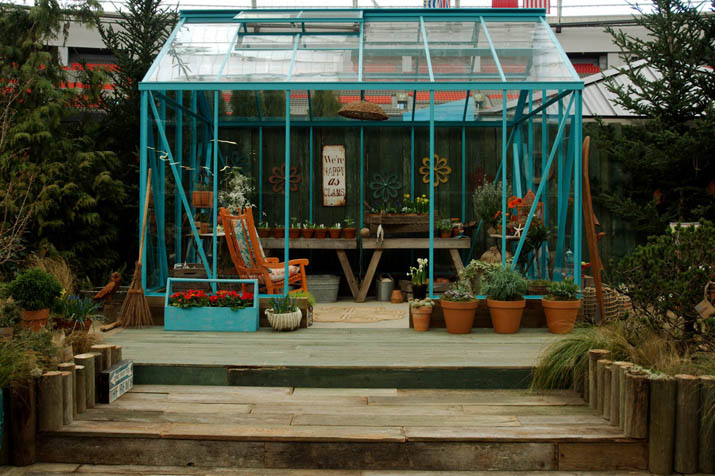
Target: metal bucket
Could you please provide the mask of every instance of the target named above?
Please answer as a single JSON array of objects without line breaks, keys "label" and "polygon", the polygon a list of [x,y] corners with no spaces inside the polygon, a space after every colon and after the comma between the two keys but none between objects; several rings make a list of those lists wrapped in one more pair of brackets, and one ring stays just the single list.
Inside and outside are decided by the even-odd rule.
[{"label": "metal bucket", "polygon": [[381,301],[385,302],[390,301],[391,295],[394,289],[395,285],[393,278],[389,275],[380,275],[376,283],[376,287],[377,301]]}]

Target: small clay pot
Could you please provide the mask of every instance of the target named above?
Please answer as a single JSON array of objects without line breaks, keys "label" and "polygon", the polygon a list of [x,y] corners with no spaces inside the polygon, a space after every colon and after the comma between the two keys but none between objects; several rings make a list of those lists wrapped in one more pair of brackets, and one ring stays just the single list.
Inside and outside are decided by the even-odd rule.
[{"label": "small clay pot", "polygon": [[414,331],[419,332],[424,332],[429,330],[430,326],[431,316],[433,307],[429,306],[425,306],[421,307],[415,307],[411,308],[412,314],[412,319],[413,327]]},{"label": "small clay pot", "polygon": [[345,239],[354,239],[356,238],[357,228],[344,228],[343,231],[343,235]]},{"label": "small clay pot", "polygon": [[299,228],[289,228],[289,238],[294,239],[299,238],[301,234],[301,229]]},{"label": "small clay pot", "polygon": [[258,228],[257,230],[259,238],[266,238],[271,236],[271,234],[272,230],[269,228]]},{"label": "small clay pot", "polygon": [[273,237],[276,238],[284,238],[285,234],[285,232],[284,228],[274,228],[272,232],[273,232]]},{"label": "small clay pot", "polygon": [[324,228],[316,228],[315,231],[314,235],[316,239],[322,239],[326,238],[328,230]]},{"label": "small clay pot", "polygon": [[439,233],[440,238],[449,238],[452,236],[450,230],[440,230]]},{"label": "small clay pot", "polygon": [[342,230],[343,229],[337,228],[331,228],[327,230],[331,239],[336,239],[340,238],[340,237]]},{"label": "small clay pot", "polygon": [[390,300],[392,304],[398,304],[403,302],[403,297],[402,292],[398,289],[396,289],[392,291],[392,292]]},{"label": "small clay pot", "polygon": [[313,238],[313,237],[315,233],[315,229],[313,228],[305,228],[303,229],[302,230],[302,237],[305,238]]}]

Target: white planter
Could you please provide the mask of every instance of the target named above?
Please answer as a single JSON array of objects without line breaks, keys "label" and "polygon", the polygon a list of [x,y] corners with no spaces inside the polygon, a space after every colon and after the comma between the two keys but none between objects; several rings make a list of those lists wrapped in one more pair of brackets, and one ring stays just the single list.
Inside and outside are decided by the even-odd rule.
[{"label": "white planter", "polygon": [[279,331],[291,331],[297,329],[300,325],[302,317],[302,313],[300,309],[290,313],[274,314],[270,308],[266,309],[265,313],[270,324],[273,329]]}]

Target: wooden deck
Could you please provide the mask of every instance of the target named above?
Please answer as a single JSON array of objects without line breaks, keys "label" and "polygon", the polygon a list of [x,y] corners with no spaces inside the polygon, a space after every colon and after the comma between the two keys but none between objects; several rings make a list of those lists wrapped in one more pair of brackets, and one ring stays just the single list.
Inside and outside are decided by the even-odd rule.
[{"label": "wooden deck", "polygon": [[304,329],[288,333],[277,333],[267,328],[255,333],[166,332],[160,327],[142,329],[126,329],[107,337],[107,343],[121,345],[124,357],[135,361],[137,383],[286,386],[335,387],[470,388],[525,388],[528,384],[528,377],[542,349],[559,338],[543,329],[523,329],[515,335],[499,335],[488,329],[475,329],[471,335],[453,335],[440,328],[419,334],[410,329]]},{"label": "wooden deck", "polygon": [[516,390],[408,390],[393,388],[361,389],[218,387],[140,385],[111,405],[100,405],[80,415],[77,421],[59,431],[41,434],[38,453],[44,462],[59,463],[224,466],[264,468],[304,468],[381,470],[499,470],[503,471],[568,470],[642,470],[647,465],[647,446],[644,441],[625,438],[618,430],[593,413],[576,394],[566,391],[533,394]]}]

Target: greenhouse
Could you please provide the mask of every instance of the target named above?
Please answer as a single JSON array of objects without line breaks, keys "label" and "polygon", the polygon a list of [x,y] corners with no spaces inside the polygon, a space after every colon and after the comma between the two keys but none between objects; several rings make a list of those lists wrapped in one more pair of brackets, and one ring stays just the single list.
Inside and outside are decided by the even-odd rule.
[{"label": "greenhouse", "polygon": [[[521,267],[529,276],[558,280],[568,275],[581,282],[582,196],[581,104],[583,84],[539,9],[334,9],[318,10],[182,11],[180,20],[139,87],[141,91],[140,209],[144,210],[145,192],[152,181],[142,282],[148,294],[162,294],[168,277],[185,275],[190,264],[207,278],[236,277],[236,270],[224,250],[220,207],[243,202],[250,189],[256,227],[283,231],[261,239],[261,246],[282,259],[284,276],[291,276],[290,259],[334,249],[354,297],[363,300],[385,250],[395,249],[412,255],[422,249],[429,262],[429,295],[435,295],[436,278],[443,270],[459,270],[463,261],[494,244],[500,252],[503,266]],[[487,218],[473,203],[472,193],[486,183],[500,183],[500,211]],[[292,229],[329,229],[336,226],[365,232],[336,239],[297,238]],[[454,237],[438,237],[442,228],[457,230]],[[394,214],[402,227],[389,229]],[[353,276],[351,261],[363,271]],[[366,272],[362,264],[373,254]],[[504,249],[514,254],[510,264]],[[531,233],[538,223],[542,233]]]}]

